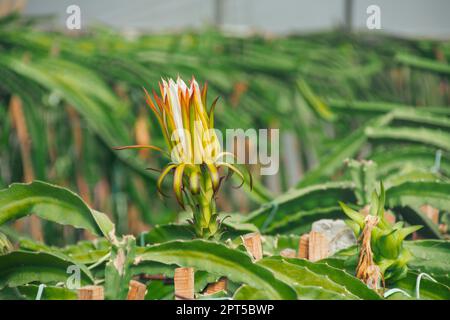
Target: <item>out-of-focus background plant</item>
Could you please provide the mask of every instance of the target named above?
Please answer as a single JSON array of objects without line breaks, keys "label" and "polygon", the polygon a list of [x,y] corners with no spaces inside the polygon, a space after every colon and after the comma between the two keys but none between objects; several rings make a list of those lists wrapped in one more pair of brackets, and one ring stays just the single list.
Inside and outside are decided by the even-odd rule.
[{"label": "out-of-focus background plant", "polygon": [[[341,30],[301,35],[270,37],[256,34],[243,37],[224,34],[213,28],[170,34],[144,34],[131,38],[105,28],[92,28],[87,32],[69,34],[39,29],[40,19],[25,18],[14,13],[1,17],[0,24],[0,185],[3,188],[14,182],[38,179],[68,187],[78,193],[92,207],[110,214],[120,232],[137,234],[156,225],[176,221],[178,217],[175,200],[160,201],[155,188],[156,174],[144,168],[161,166],[161,158],[147,150],[112,152],[112,147],[133,144],[152,144],[161,146],[164,142],[157,123],[145,105],[142,85],[152,89],[161,77],[181,75],[187,79],[193,75],[209,84],[209,97],[222,97],[216,110],[217,128],[281,128],[280,169],[278,175],[261,177],[257,165],[251,168],[256,181],[254,190],[238,190],[226,185],[217,202],[220,211],[249,213],[255,209],[253,222],[275,233],[298,227],[307,229],[312,221],[305,216],[296,223],[277,221],[285,214],[299,215],[302,210],[315,219],[322,217],[344,217],[336,202],[305,204],[300,201],[296,207],[281,210],[270,223],[258,222],[258,212],[270,210],[270,206],[259,207],[292,188],[304,190],[310,186],[332,181],[353,181],[360,190],[357,201],[364,205],[368,200],[367,191],[372,180],[383,179],[387,189],[399,190],[398,205],[411,204],[401,214],[412,223],[426,223],[421,235],[436,238],[445,237],[448,224],[448,192],[445,201],[432,201],[438,183],[444,193],[448,191],[450,135],[449,43],[444,41],[403,39],[381,34],[348,33]],[[72,242],[88,236],[66,227],[63,233],[53,225],[22,222],[11,229],[54,244]],[[420,206],[431,202],[440,210],[438,220],[432,221],[420,210]],[[345,160],[350,158],[371,160],[375,163],[367,170],[359,164],[347,163],[353,170],[345,170]],[[346,201],[350,189],[333,187],[337,200]],[[409,204],[406,189],[417,194],[420,199]],[[369,178],[358,177],[357,170],[372,172]]]},{"label": "out-of-focus background plant", "polygon": [[[450,41],[395,36],[382,32],[357,32],[351,29],[351,1],[345,1],[346,25],[329,31],[275,35],[261,32],[231,32],[222,25],[167,32],[133,32],[92,25],[77,32],[51,27],[52,18],[23,15],[14,10],[22,1],[0,1],[0,298],[57,299],[77,299],[77,291],[69,286],[67,268],[76,265],[80,271],[80,285],[103,285],[106,299],[127,299],[132,278],[146,288],[145,299],[173,299],[176,267],[194,267],[195,281],[191,298],[278,299],[449,299],[450,141]],[[279,171],[276,175],[260,176],[261,164],[248,165],[253,177],[253,188],[233,189],[241,181],[223,185],[216,199],[218,217],[224,227],[214,240],[196,240],[186,221],[190,212],[181,212],[174,197],[162,200],[156,190],[158,173],[147,168],[161,168],[167,162],[151,150],[113,150],[117,146],[138,145],[164,146],[165,141],[155,117],[146,104],[143,89],[155,88],[160,79],[179,76],[208,83],[208,106],[218,95],[214,126],[219,129],[280,129],[280,143],[269,147],[280,149]],[[224,280],[228,287],[207,297],[209,285]],[[216,0],[218,19],[224,0]],[[244,150],[251,152],[254,141],[248,140]],[[361,237],[357,248],[353,232]]]}]

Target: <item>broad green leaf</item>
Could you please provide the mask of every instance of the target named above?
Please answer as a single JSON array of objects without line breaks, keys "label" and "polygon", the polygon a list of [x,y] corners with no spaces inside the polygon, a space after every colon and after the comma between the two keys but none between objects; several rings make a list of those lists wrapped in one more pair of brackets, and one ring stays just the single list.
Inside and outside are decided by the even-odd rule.
[{"label": "broad green leaf", "polygon": [[[130,268],[133,276],[142,274],[153,275],[162,275],[169,278],[173,278],[174,274],[174,269],[178,266],[174,264],[167,264],[159,262],[153,261],[144,261],[134,265]],[[138,253],[144,252],[141,250],[137,250]]]},{"label": "broad green leaf", "polygon": [[221,244],[213,242],[201,240],[193,240],[191,241],[176,241],[168,242],[163,244],[146,247],[144,252],[137,256],[137,261],[155,261],[170,264],[175,264],[185,267],[193,267],[196,271],[203,270],[221,276],[225,276],[232,281],[237,282],[246,283],[266,291],[268,297],[272,299],[295,299],[296,295],[292,288],[283,282],[275,279],[272,273],[263,267],[253,263],[248,255],[240,251],[229,248]]},{"label": "broad green leaf", "polygon": [[[327,298],[331,298],[331,293],[335,294],[333,299],[379,299],[378,295],[367,287],[357,279],[342,271],[322,263],[314,263],[301,259],[284,259],[277,257],[265,258],[257,263],[270,269],[275,275],[279,279],[291,284],[297,291],[299,299],[310,299],[311,295],[308,291],[308,287],[314,287],[325,290],[329,293]],[[312,293],[315,297],[316,292]]]},{"label": "broad green leaf", "polygon": [[387,190],[386,197],[387,197],[386,202],[390,207],[401,206],[420,206],[424,204],[428,204],[442,210],[447,210],[450,206],[450,183],[445,182],[415,181],[413,182],[408,182],[392,187]]},{"label": "broad green leaf", "polygon": [[142,234],[137,238],[137,242],[140,246],[144,246],[148,244],[152,244],[161,243],[174,240],[190,240],[195,238],[195,234],[190,226],[186,224],[168,224],[164,225],[158,225],[153,228],[149,231]]},{"label": "broad green leaf", "polygon": [[45,252],[69,259],[81,264],[91,264],[95,263],[106,255],[110,252],[110,248],[108,247],[104,249],[96,249],[93,244],[91,248],[84,248],[84,250],[74,250],[74,246],[68,248],[64,248],[52,247],[39,243],[33,241],[29,239],[20,239],[19,246],[21,250],[33,251],[40,252]]},{"label": "broad green leaf", "polygon": [[0,290],[0,300],[26,300],[26,297],[20,293],[20,292],[17,287],[12,287],[14,288],[8,287],[7,287]]},{"label": "broad green leaf", "polygon": [[265,229],[264,233],[272,235],[279,234],[286,234],[290,233],[301,234],[308,233],[311,229],[312,223],[318,220],[323,219],[332,219],[343,218],[344,216],[341,208],[337,206],[332,206],[334,207],[329,207],[314,209],[306,211],[300,211],[293,214],[286,215],[279,220],[272,223]]},{"label": "broad green leaf", "polygon": [[420,212],[419,208],[424,204],[428,204],[441,210],[447,210],[450,206],[450,183],[446,182],[418,181],[409,181],[389,188],[386,194],[386,202],[390,208],[395,208],[395,211],[399,213],[412,225],[417,224],[427,226],[419,232],[429,237],[441,238],[442,236],[436,225],[427,217]]},{"label": "broad green leaf", "polygon": [[436,115],[426,109],[425,110],[416,108],[410,108],[406,109],[404,108],[400,108],[393,111],[394,118],[398,120],[406,121],[423,126],[429,126],[448,130],[450,127],[450,118],[443,115]]},{"label": "broad green leaf", "polygon": [[362,299],[380,299],[380,296],[374,291],[370,289],[363,283],[358,279],[344,271],[338,268],[333,267],[321,261],[320,263],[314,263],[307,260],[301,259],[294,259],[286,259],[287,262],[297,265],[302,266],[312,271],[317,274],[325,276],[329,278],[333,281],[343,286],[350,292],[356,296]]},{"label": "broad green leaf", "polygon": [[[424,300],[450,300],[450,288],[443,284],[438,282],[434,282],[426,278],[422,278],[420,282],[420,298]],[[419,274],[415,272],[409,271],[406,277],[402,279],[397,281],[390,286],[393,288],[399,288],[408,292],[413,299],[416,299],[417,278]]]},{"label": "broad green leaf", "polygon": [[197,293],[201,292],[205,289],[208,284],[209,283],[213,283],[219,280],[220,276],[203,271],[197,271],[196,273],[195,271],[194,282],[194,291]]},{"label": "broad green leaf", "polygon": [[165,283],[164,281],[160,280],[151,280],[147,286],[147,292],[145,298],[145,300],[173,300],[174,298],[174,287],[173,283]]},{"label": "broad green leaf", "polygon": [[429,145],[435,146],[444,150],[450,151],[450,134],[444,131],[433,129],[424,128],[406,127],[367,127],[365,130],[365,134],[372,139],[395,140],[403,141],[407,141]]},{"label": "broad green leaf", "polygon": [[49,284],[60,282],[66,282],[71,275],[68,271],[68,267],[75,265],[79,267],[81,278],[81,284],[93,284],[93,278],[88,269],[84,266],[58,256],[49,253],[37,252],[14,251],[8,254],[0,256],[0,288],[4,288],[5,286],[14,287],[35,282]]},{"label": "broad green leaf", "polygon": [[300,211],[319,210],[321,208],[329,208],[337,205],[340,200],[344,199],[349,202],[353,202],[355,198],[353,190],[355,185],[350,182],[331,182],[327,183],[315,185],[301,189],[292,190],[278,197],[271,202],[264,205],[250,214],[246,221],[255,225],[260,228],[266,228],[286,218],[287,215],[293,215]]},{"label": "broad green leaf", "polygon": [[[43,290],[40,300],[77,300],[77,292],[63,287],[47,286]],[[27,285],[18,287],[19,292],[25,296],[30,300],[35,300],[38,292],[39,286],[35,285]]]},{"label": "broad green leaf", "polygon": [[264,290],[254,288],[248,285],[242,285],[235,293],[233,297],[234,300],[268,300],[269,298]]},{"label": "broad green leaf", "polygon": [[[422,146],[398,146],[393,150],[391,146],[387,147],[385,146],[375,150],[369,158],[378,164],[378,175],[384,177],[392,172],[403,169],[406,166],[431,170],[436,164],[436,153],[438,149],[434,147]],[[446,175],[450,175],[450,162],[448,156],[444,153],[441,158],[439,171]]]},{"label": "broad green leaf", "polygon": [[450,241],[446,240],[418,240],[416,241],[405,241],[404,246],[409,249],[413,257],[408,263],[408,267],[416,273],[427,273],[441,283],[450,287]]},{"label": "broad green leaf", "polygon": [[102,214],[98,213],[94,214],[79,196],[67,189],[39,181],[35,181],[31,183],[17,183],[13,184],[8,188],[0,191],[0,224],[26,216],[26,215],[35,214],[44,219],[65,225],[70,225],[79,228],[84,228],[99,236],[105,235],[107,238],[109,234],[103,234],[102,230],[106,231],[110,230],[111,222]]},{"label": "broad green leaf", "polygon": [[[348,298],[337,293],[333,291],[327,290],[321,287],[317,286],[309,286],[295,285],[297,291],[301,293],[298,298],[300,300],[348,300]],[[232,299],[239,300],[266,300],[268,299],[264,291],[251,287],[247,285],[242,285],[235,293]]]},{"label": "broad green leaf", "polygon": [[[361,115],[366,115],[371,116],[384,114],[394,110],[402,110],[402,112],[410,112],[414,113],[418,108],[415,106],[402,104],[398,104],[389,102],[373,101],[347,101],[336,99],[328,99],[329,106],[334,112],[341,113],[357,113]],[[428,112],[433,114],[450,116],[450,112],[448,108],[444,106],[437,107],[428,106],[423,108]]]},{"label": "broad green leaf", "polygon": [[[169,223],[171,224],[159,225],[146,232],[138,236],[137,241],[140,246],[159,243],[176,240],[191,240],[195,238],[195,233],[191,225],[185,224],[181,224]],[[233,220],[226,218],[228,214],[220,214],[218,219],[222,221],[223,232],[222,239],[232,238],[232,239],[246,233],[255,232],[259,230],[254,225]]]}]

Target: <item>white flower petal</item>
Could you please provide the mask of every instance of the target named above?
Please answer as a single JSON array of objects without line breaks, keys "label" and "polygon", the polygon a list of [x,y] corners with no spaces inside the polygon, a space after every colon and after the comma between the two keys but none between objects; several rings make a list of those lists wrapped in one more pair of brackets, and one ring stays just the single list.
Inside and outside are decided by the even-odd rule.
[{"label": "white flower petal", "polygon": [[181,106],[178,95],[178,86],[171,78],[169,81],[169,96],[172,109],[172,111],[176,128],[179,132],[180,139],[183,145],[184,150],[186,150],[186,139],[184,131],[184,128],[182,120],[181,110]]}]

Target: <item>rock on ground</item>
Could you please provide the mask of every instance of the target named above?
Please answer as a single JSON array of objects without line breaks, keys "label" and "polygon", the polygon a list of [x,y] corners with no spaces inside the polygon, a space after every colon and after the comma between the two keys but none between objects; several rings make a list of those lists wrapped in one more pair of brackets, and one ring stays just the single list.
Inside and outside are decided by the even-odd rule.
[{"label": "rock on ground", "polygon": [[338,220],[324,219],[316,221],[312,224],[312,230],[320,233],[327,237],[330,243],[329,246],[329,254],[332,255],[336,252],[356,244],[356,239],[352,230],[345,224],[344,220],[336,219]]}]

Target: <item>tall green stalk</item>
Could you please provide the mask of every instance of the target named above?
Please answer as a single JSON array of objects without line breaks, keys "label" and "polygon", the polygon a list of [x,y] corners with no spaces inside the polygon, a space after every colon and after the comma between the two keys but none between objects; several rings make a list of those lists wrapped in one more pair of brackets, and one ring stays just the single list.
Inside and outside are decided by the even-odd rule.
[{"label": "tall green stalk", "polygon": [[199,193],[193,197],[194,203],[192,207],[193,213],[193,224],[195,231],[196,235],[201,238],[207,238],[214,237],[219,230],[219,223],[217,219],[216,206],[214,198],[214,192],[212,183],[210,178],[208,174],[204,173],[201,179],[201,189]]}]

